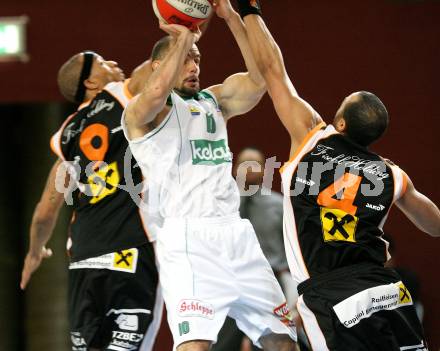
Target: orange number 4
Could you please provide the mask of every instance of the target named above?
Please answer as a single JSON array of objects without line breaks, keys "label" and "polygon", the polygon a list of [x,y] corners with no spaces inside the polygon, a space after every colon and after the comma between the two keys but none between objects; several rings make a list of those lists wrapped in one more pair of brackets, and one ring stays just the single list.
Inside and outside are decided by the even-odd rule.
[{"label": "orange number 4", "polygon": [[[317,200],[318,204],[324,207],[329,208],[333,208],[340,209],[354,216],[358,208],[353,203],[359,189],[362,177],[347,172],[332,184],[319,193]],[[342,190],[342,194],[338,194],[341,192]]]}]

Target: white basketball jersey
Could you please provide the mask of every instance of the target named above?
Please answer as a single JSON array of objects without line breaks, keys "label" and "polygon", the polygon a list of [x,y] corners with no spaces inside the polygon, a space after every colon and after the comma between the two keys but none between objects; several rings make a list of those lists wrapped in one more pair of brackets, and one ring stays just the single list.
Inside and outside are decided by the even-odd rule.
[{"label": "white basketball jersey", "polygon": [[[197,97],[185,100],[172,91],[171,98],[172,106],[170,111],[161,124],[142,137],[129,141],[130,148],[141,169],[146,181],[147,190],[144,195],[144,201],[148,206],[148,213],[154,217],[159,214],[161,218],[174,217],[208,217],[225,216],[237,212],[239,207],[239,194],[237,186],[231,172],[232,164],[232,155],[229,149],[226,124],[215,97],[211,91],[204,90],[199,93]],[[127,136],[125,123],[123,116],[122,121],[124,132]]]}]

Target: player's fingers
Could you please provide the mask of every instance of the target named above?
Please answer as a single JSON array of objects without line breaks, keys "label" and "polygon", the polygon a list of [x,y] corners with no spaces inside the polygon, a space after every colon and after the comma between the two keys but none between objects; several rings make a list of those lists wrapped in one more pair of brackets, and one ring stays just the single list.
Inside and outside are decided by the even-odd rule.
[{"label": "player's fingers", "polygon": [[200,27],[197,26],[193,31],[195,38],[195,42],[197,42],[200,38],[202,34],[201,29],[200,31]]},{"label": "player's fingers", "polygon": [[22,272],[20,286],[20,287],[23,291],[26,287],[30,277],[29,271],[25,267]]},{"label": "player's fingers", "polygon": [[178,37],[180,33],[173,25],[165,24],[161,24],[160,27],[161,29],[171,36],[176,38],[177,37]]},{"label": "player's fingers", "polygon": [[167,33],[171,35],[171,31],[172,31],[169,24],[163,23],[165,22],[160,22],[159,25],[160,29],[161,29]]},{"label": "player's fingers", "polygon": [[44,258],[48,258],[52,256],[53,254],[52,250],[49,248],[43,248],[43,256]]}]

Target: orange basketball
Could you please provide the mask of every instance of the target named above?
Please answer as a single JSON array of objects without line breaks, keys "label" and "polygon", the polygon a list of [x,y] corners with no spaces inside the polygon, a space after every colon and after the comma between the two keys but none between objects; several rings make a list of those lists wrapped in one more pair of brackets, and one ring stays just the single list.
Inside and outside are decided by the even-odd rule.
[{"label": "orange basketball", "polygon": [[191,28],[199,25],[209,17],[212,11],[212,0],[152,0],[153,8],[156,15],[159,19],[169,24],[179,24]]}]

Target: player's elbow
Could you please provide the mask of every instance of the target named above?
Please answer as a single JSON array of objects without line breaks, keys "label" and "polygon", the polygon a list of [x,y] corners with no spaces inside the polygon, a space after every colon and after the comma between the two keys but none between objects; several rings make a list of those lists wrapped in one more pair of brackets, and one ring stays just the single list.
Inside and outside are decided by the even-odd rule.
[{"label": "player's elbow", "polygon": [[253,89],[259,100],[265,93],[266,93],[267,89],[266,81],[262,78],[264,77],[251,77],[251,78],[253,85]]},{"label": "player's elbow", "polygon": [[440,237],[440,211],[438,207],[432,201],[431,203],[432,219],[431,223],[432,223],[430,230],[428,234],[434,237]]},{"label": "player's elbow", "polygon": [[440,237],[440,229],[437,225],[437,227],[427,228],[428,227],[420,228],[418,228],[427,234],[432,237]]},{"label": "player's elbow", "polygon": [[263,77],[265,81],[274,80],[282,80],[284,77],[284,69],[277,64],[277,63],[273,61],[270,61],[266,63],[259,62],[261,63],[258,66],[260,73]]},{"label": "player's elbow", "polygon": [[165,100],[158,93],[154,94],[146,94],[142,93],[144,94],[139,95],[130,101],[126,109],[125,115],[125,119],[128,129],[137,128],[146,124],[152,121],[164,105]]},{"label": "player's elbow", "polygon": [[283,59],[279,48],[275,43],[276,46],[269,51],[261,51],[259,55],[255,57],[256,62],[261,75],[267,79],[268,76],[272,76],[282,78],[285,72]]},{"label": "player's elbow", "polygon": [[424,232],[433,237],[440,237],[440,211],[437,206],[433,203],[431,203],[429,207],[430,208],[426,208],[426,212],[424,212],[425,216],[425,220],[419,222],[424,225],[419,225]]},{"label": "player's elbow", "polygon": [[436,237],[440,237],[440,215],[439,215],[436,220],[436,221],[433,225],[433,226],[427,233],[431,236]]}]

